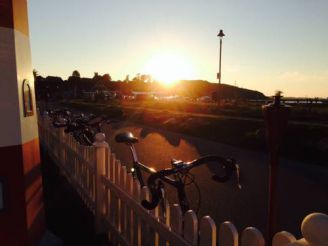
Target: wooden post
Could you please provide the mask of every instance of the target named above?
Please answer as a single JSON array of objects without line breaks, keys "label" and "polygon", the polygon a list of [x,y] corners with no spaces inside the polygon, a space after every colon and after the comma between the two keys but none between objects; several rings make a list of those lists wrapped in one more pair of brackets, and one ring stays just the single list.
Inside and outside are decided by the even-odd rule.
[{"label": "wooden post", "polygon": [[106,149],[109,147],[107,142],[105,140],[105,134],[101,133],[97,133],[94,145],[96,149],[95,160],[95,175],[96,179],[95,184],[96,182],[95,197],[95,222],[96,232],[99,233],[105,232],[103,230],[102,221],[102,217],[105,216],[106,210],[105,203],[104,205],[105,199],[105,190],[104,186],[102,182],[102,177],[106,175]]},{"label": "wooden post", "polygon": [[285,105],[281,104],[281,92],[277,92],[277,93],[274,97],[274,102],[267,105],[263,106],[263,110],[266,126],[266,133],[267,141],[269,152],[269,187],[268,210],[268,238],[271,242],[275,230],[277,217],[276,204],[277,206],[276,192],[278,176],[279,166],[279,152],[280,146],[282,142],[284,133],[287,127],[289,114],[290,112],[290,107]]}]

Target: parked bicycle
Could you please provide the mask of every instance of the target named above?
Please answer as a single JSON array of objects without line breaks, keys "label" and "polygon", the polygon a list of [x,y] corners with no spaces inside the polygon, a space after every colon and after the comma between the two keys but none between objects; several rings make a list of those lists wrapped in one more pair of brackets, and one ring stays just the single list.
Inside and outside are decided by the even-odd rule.
[{"label": "parked bicycle", "polygon": [[194,168],[210,163],[216,163],[218,170],[212,178],[214,181],[221,182],[227,182],[232,176],[234,172],[236,174],[239,190],[241,187],[239,180],[240,177],[239,166],[234,159],[225,158],[215,155],[205,156],[190,162],[186,162],[179,160],[171,160],[171,168],[169,168],[157,171],[154,169],[145,165],[139,161],[134,144],[138,143],[138,139],[130,132],[122,132],[124,133],[117,134],[115,138],[116,142],[126,144],[130,149],[133,161],[131,171],[134,177],[139,180],[141,187],[145,186],[145,182],[143,177],[142,170],[150,175],[147,180],[147,185],[150,191],[151,195],[150,201],[144,200],[141,203],[146,209],[151,210],[155,208],[160,204],[164,209],[166,200],[165,189],[165,183],[175,188],[177,192],[178,201],[183,213],[187,212],[190,208],[190,204],[187,197],[185,187],[193,182],[195,185],[195,177],[189,172]]},{"label": "parked bicycle", "polygon": [[94,143],[96,134],[102,132],[102,127],[105,122],[107,124],[113,122],[107,118],[109,117],[103,116],[105,115],[100,116],[96,116],[92,114],[86,115],[82,113],[76,114],[78,113],[72,114],[69,110],[65,109],[61,109],[57,110],[49,110],[48,113],[49,117],[52,119],[52,123],[55,128],[60,128],[65,127],[65,133],[72,134],[76,141],[83,145],[90,146]]}]

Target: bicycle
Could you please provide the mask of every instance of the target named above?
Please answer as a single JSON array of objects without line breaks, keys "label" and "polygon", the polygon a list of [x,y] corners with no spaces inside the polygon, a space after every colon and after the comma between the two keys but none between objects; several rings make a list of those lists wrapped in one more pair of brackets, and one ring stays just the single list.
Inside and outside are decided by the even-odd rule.
[{"label": "bicycle", "polygon": [[105,117],[101,116],[100,117],[96,117],[88,121],[78,120],[75,121],[70,123],[66,126],[65,133],[72,133],[73,136],[80,144],[88,146],[92,146],[95,140],[95,135],[98,133],[102,132],[102,127],[103,123],[107,123],[108,124],[112,122]]},{"label": "bicycle", "polygon": [[[164,169],[158,171],[139,162],[136,150],[134,144],[138,143],[138,139],[130,132],[125,132],[115,135],[115,141],[119,143],[123,143],[129,146],[132,156],[133,161],[131,171],[133,175],[140,183],[141,187],[145,186],[145,182],[143,178],[142,171],[150,174],[147,180],[147,185],[150,191],[151,197],[151,201],[143,200],[141,203],[144,208],[151,210],[157,207],[160,202],[163,209],[165,206],[165,187],[164,183],[169,184],[177,190],[178,200],[183,213],[187,212],[190,208],[190,205],[186,195],[185,186],[191,183],[195,183],[195,178],[190,174],[190,170],[210,162],[217,162],[221,168],[221,173],[216,174],[211,178],[218,182],[225,182],[230,179],[234,172],[236,173],[238,184],[238,189],[242,188],[239,181],[240,175],[240,170],[239,166],[234,159],[225,158],[214,155],[205,156],[190,162],[186,162],[179,160],[171,160],[171,168]],[[189,183],[187,182],[189,177]]]},{"label": "bicycle", "polygon": [[83,114],[73,114],[69,111],[65,109],[60,109],[58,110],[49,110],[48,113],[49,117],[52,119],[52,123],[55,128],[60,128],[65,127],[64,132],[72,134],[76,141],[83,145],[92,146],[95,140],[95,135],[103,130],[101,128],[104,122],[108,124],[112,122],[105,116],[96,116],[92,114],[87,116]]}]

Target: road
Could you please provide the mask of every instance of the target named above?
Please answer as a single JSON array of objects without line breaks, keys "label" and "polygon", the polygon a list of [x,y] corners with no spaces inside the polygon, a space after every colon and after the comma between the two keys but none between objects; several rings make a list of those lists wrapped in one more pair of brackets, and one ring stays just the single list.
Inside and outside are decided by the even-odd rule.
[{"label": "road", "polygon": [[[267,215],[268,165],[268,157],[265,153],[254,152],[198,138],[156,129],[127,122],[105,127],[105,132],[111,147],[123,164],[129,166],[131,162],[131,157],[127,145],[115,143],[114,138],[117,132],[130,131],[141,140],[136,145],[140,161],[157,169],[169,167],[172,158],[188,161],[203,155],[214,154],[235,158],[241,166],[242,176],[242,190],[237,189],[235,180],[231,180],[226,183],[218,183],[210,179],[212,174],[209,168],[205,166],[193,171],[201,191],[201,208],[198,216],[210,215],[218,224],[227,220],[231,221],[238,227],[239,231],[248,226],[254,226],[265,232]],[[302,163],[282,159],[279,174],[279,181],[277,205],[278,209],[277,226],[276,230],[286,230],[300,236],[300,227],[302,219],[311,212],[319,212],[328,213],[328,168],[307,165]],[[188,193],[192,201],[198,200],[197,190],[190,186]],[[174,193],[170,192],[170,200],[175,201]]]}]

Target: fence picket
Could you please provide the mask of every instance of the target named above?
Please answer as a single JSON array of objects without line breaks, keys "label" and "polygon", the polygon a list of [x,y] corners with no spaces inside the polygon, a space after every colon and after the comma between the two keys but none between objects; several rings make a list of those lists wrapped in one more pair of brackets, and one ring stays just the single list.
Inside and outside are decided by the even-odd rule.
[{"label": "fence picket", "polygon": [[106,212],[105,197],[104,198],[105,193],[105,189],[102,180],[102,176],[106,175],[105,174],[106,158],[106,148],[108,148],[108,145],[106,141],[105,143],[105,134],[101,133],[97,133],[95,139],[96,140],[94,144],[94,145],[96,149],[95,164],[95,184],[96,182],[95,191],[95,197],[96,195],[95,204],[95,214],[96,232],[99,233],[103,232],[102,219]]},{"label": "fence picket", "polygon": [[[159,243],[159,236],[157,232],[151,227],[149,227],[149,234],[148,236],[151,243],[151,245],[155,245],[157,246]],[[152,210],[150,210],[150,214],[159,220],[160,220],[160,210],[158,205],[157,207]]]},{"label": "fence picket", "polygon": [[[93,201],[95,201],[95,188],[94,171],[93,166],[89,165],[89,189],[90,195]],[[87,148],[87,160],[89,164],[93,164],[94,166],[94,160],[92,160],[92,150],[91,148]]]},{"label": "fence picket", "polygon": [[[83,161],[82,162],[79,158],[77,168],[77,173],[78,179],[77,177],[78,183],[78,184],[81,188],[82,184],[82,177],[83,177],[82,173],[82,169]],[[77,149],[77,153],[81,153],[83,148],[82,145],[78,144]]]},{"label": "fence picket", "polygon": [[[127,241],[131,244],[132,244],[133,234],[133,212],[129,205],[130,204],[126,204],[126,229]],[[131,174],[132,173],[128,173],[126,179],[126,185],[125,189],[127,193],[131,196],[133,195],[133,178]]]},{"label": "fence picket", "polygon": [[[141,245],[142,236],[141,227],[141,220],[137,212],[133,210],[133,231],[132,233],[133,237],[131,245]],[[133,196],[134,200],[138,203],[140,203],[141,191],[140,183],[135,179],[133,179]]]},{"label": "fence picket", "polygon": [[125,190],[126,191],[127,174],[127,170],[126,166],[122,165],[121,164],[120,179],[120,185],[121,189]]},{"label": "fence picket", "polygon": [[126,188],[125,188],[127,192],[130,196],[133,196],[133,181],[134,183],[133,177],[131,173],[127,173],[126,180]]},{"label": "fence picket", "polygon": [[[116,220],[115,221],[116,213],[116,197],[114,193],[115,192],[110,192],[110,200],[111,198],[110,207],[110,212],[111,216],[110,220],[112,225],[115,226]],[[113,152],[111,156],[110,169],[110,178],[111,182],[115,183],[116,158],[116,156]]]},{"label": "fence picket", "polygon": [[84,189],[89,197],[90,197],[89,189],[90,191],[89,185],[90,181],[89,180],[89,167],[87,163],[87,150],[85,147],[83,148],[82,157],[85,161],[83,164],[84,172]]},{"label": "fence picket", "polygon": [[81,160],[79,164],[81,165],[80,170],[81,168],[81,175],[83,175],[81,179],[81,188],[84,192],[83,198],[86,200],[89,207],[93,206],[92,205],[89,200],[90,196],[88,184],[88,175],[89,175],[87,163],[86,154],[87,151],[84,145],[82,148],[81,146],[82,156],[83,161],[82,162]]},{"label": "fence picket", "polygon": [[110,159],[111,149],[108,145],[108,149],[107,147],[106,150],[105,157],[106,155],[105,162],[105,177],[109,177],[109,171],[110,173],[109,167]]},{"label": "fence picket", "polygon": [[[170,227],[170,205],[168,200],[166,199],[165,198],[164,207],[165,208],[161,208],[160,213],[160,219],[161,223],[162,223],[168,227]],[[167,239],[163,237],[159,234],[159,244],[160,246],[164,246],[168,245],[168,243]]]},{"label": "fence picket", "polygon": [[216,226],[212,218],[208,216],[206,216],[202,218],[200,224],[200,246],[215,246],[216,244]]},{"label": "fence picket", "polygon": [[[66,163],[65,162],[65,149],[63,144],[61,144],[59,145],[60,151],[60,159],[59,159],[62,164]],[[60,128],[59,131],[59,141],[64,140],[65,136],[64,128]]]},{"label": "fence picket", "polygon": [[[111,149],[110,146],[107,150],[106,157],[106,172],[105,177],[110,180],[111,164],[111,157],[112,157],[111,153]],[[106,212],[106,217],[109,222],[110,220],[109,221],[110,214],[110,205],[111,201],[110,196],[110,189],[106,187],[106,201],[107,205]]]},{"label": "fence picket", "polygon": [[121,168],[121,164],[120,160],[116,159],[115,166],[115,184],[118,186],[120,186],[120,176]]},{"label": "fence picket", "polygon": [[110,179],[114,184],[115,180],[115,175],[116,157],[115,153],[113,153],[111,154],[110,163]]},{"label": "fence picket", "polygon": [[156,230],[151,227],[150,228],[150,236],[151,240],[153,243],[153,245],[159,245],[160,239],[159,234]]},{"label": "fence picket", "polygon": [[183,227],[182,218],[182,211],[179,205],[177,204],[175,204],[171,207],[170,212],[170,226],[172,230],[176,233],[181,235],[182,233],[182,225]]},{"label": "fence picket", "polygon": [[[191,245],[196,246],[198,243],[198,221],[197,216],[194,211],[190,210],[186,212],[184,216],[184,225],[183,230],[184,230],[183,234],[186,241],[188,241]],[[223,244],[221,244],[225,246],[227,245]]]},{"label": "fence picket", "polygon": [[[121,208],[120,214],[120,218],[121,232],[122,232],[125,237],[127,232],[126,226],[127,214],[127,208],[125,202],[123,202],[120,198],[120,210]],[[120,177],[120,187],[123,191],[127,192],[126,187],[127,173],[126,166],[121,166]]]},{"label": "fence picket", "polygon": [[138,180],[136,179],[134,179],[133,182],[133,198],[138,202],[140,202],[141,192],[141,186]]},{"label": "fence picket", "polygon": [[[112,218],[112,224],[117,232],[119,233],[121,232],[120,217],[120,202],[119,198],[116,193],[112,192],[111,194],[112,200],[112,211],[113,209]],[[120,178],[121,165],[119,160],[114,156],[112,164],[113,166],[113,179],[112,181],[118,186],[119,186]],[[114,245],[118,245],[118,239],[116,234],[114,235],[113,233],[113,243]]]},{"label": "fence picket", "polygon": [[296,241],[296,238],[291,233],[284,231],[283,231],[275,234],[272,241],[272,246],[287,246],[287,245]]},{"label": "fence picket", "polygon": [[241,245],[244,246],[263,246],[265,245],[265,241],[262,234],[257,228],[252,227],[248,227],[242,232],[241,241]]},{"label": "fence picket", "polygon": [[236,228],[231,222],[227,221],[220,225],[218,237],[218,241],[219,245],[230,246],[238,246],[238,232]]},{"label": "fence picket", "polygon": [[[141,220],[141,245],[153,245],[149,236],[150,232],[150,229],[148,225],[145,220],[142,219],[144,218],[140,218]],[[141,190],[141,201],[144,200],[145,200],[149,201],[150,195],[150,193],[148,187],[144,186]],[[149,213],[149,211],[146,212]]]},{"label": "fence picket", "polygon": [[[121,203],[119,197],[115,195],[115,201],[116,199],[115,205],[116,209],[115,207],[116,212],[115,217],[116,217],[115,221],[116,227],[119,233],[120,232],[121,232],[121,222],[120,218],[121,208]],[[118,186],[120,186],[120,179],[121,165],[120,160],[116,159],[115,168],[115,184]]]},{"label": "fence picket", "polygon": [[325,246],[328,245],[328,215],[321,213],[313,213],[308,215],[303,219],[301,227],[301,231],[304,238],[308,243],[309,241],[309,245],[321,245]]}]

